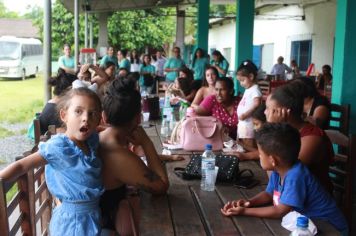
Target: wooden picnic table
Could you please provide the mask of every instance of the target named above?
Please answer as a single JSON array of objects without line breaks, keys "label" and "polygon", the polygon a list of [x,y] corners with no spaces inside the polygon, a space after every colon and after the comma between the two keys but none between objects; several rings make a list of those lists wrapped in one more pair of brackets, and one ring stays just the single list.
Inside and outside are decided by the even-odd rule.
[{"label": "wooden picnic table", "polygon": [[[214,192],[200,191],[200,180],[183,180],[174,174],[174,167],[185,167],[189,161],[189,156],[193,152],[181,151],[175,152],[185,156],[185,160],[178,162],[170,162],[166,163],[166,167],[170,183],[170,187],[167,195],[160,196],[156,196],[146,193],[142,193],[141,202],[141,212],[140,231],[141,235],[230,235],[288,235],[291,233],[282,227],[280,219],[265,219],[245,216],[225,217],[220,212],[221,207],[228,201],[243,198],[248,198],[253,196],[266,188],[268,178],[265,171],[261,169],[258,162],[248,161],[240,163],[240,169],[250,169],[255,173],[255,178],[261,181],[259,185],[251,189],[239,189],[228,184],[217,184]],[[162,140],[159,135],[160,127],[156,121],[154,126],[145,129],[160,154],[162,150]],[[328,223],[320,221],[315,222],[321,235],[339,235],[337,231]]]}]

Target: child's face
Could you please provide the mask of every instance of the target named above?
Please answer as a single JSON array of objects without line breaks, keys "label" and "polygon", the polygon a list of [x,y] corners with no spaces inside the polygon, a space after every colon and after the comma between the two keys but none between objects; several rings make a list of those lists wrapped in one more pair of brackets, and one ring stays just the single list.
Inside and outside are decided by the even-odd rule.
[{"label": "child's face", "polygon": [[98,104],[96,104],[95,100],[87,96],[81,95],[74,95],[69,102],[70,104],[66,110],[61,110],[60,115],[62,120],[66,125],[66,129],[67,127],[66,133],[69,138],[76,143],[83,142],[88,139],[93,132],[94,132],[100,121],[100,112],[98,109]]},{"label": "child's face", "polygon": [[243,75],[241,72],[238,72],[237,74],[237,78],[239,82],[242,87],[247,89],[248,88],[252,86],[253,84],[253,75],[251,74],[248,76]]},{"label": "child's face", "polygon": [[105,72],[108,76],[112,76],[114,74],[115,70],[115,66],[109,66],[106,70],[105,68]]},{"label": "child's face", "polygon": [[262,127],[263,123],[263,122],[257,119],[253,118],[252,120],[252,122],[253,120],[254,130],[258,130]]},{"label": "child's face", "polygon": [[273,157],[270,155],[269,155],[262,150],[262,148],[258,145],[257,144],[259,153],[260,160],[260,164],[262,168],[262,169],[267,170],[274,170],[274,167],[272,163],[273,163]]}]

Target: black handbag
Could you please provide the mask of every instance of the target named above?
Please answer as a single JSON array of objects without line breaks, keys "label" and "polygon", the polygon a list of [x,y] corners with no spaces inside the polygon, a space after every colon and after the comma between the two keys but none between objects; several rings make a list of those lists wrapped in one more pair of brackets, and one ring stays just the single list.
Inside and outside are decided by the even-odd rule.
[{"label": "black handbag", "polygon": [[[253,173],[251,170],[247,169],[240,171],[239,168],[239,160],[236,156],[230,155],[225,155],[221,154],[216,156],[216,161],[215,165],[219,167],[219,170],[217,176],[217,182],[222,182],[235,183],[238,179],[241,174],[245,172],[249,172],[249,177],[251,178],[253,177]],[[176,167],[174,170],[176,175],[186,180],[201,179],[201,166],[202,154],[193,154],[189,163],[185,168]],[[244,176],[245,179],[248,176]]]},{"label": "black handbag", "polygon": [[144,74],[143,77],[143,85],[147,87],[152,86],[154,83],[154,77],[150,74]]}]

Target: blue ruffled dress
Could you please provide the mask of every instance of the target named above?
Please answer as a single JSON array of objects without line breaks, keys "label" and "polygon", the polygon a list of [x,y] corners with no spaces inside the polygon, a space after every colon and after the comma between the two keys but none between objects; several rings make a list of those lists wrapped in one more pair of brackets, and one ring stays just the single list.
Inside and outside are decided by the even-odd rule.
[{"label": "blue ruffled dress", "polygon": [[45,177],[48,188],[52,195],[59,199],[63,203],[54,209],[50,224],[50,235],[55,236],[72,235],[70,236],[100,235],[101,227],[101,215],[99,205],[99,200],[104,190],[101,178],[101,160],[95,156],[99,141],[98,133],[94,133],[87,141],[90,151],[88,156],[72,141],[65,134],[59,134],[54,136],[46,142],[39,144],[39,151],[41,155],[48,163],[45,167]]}]

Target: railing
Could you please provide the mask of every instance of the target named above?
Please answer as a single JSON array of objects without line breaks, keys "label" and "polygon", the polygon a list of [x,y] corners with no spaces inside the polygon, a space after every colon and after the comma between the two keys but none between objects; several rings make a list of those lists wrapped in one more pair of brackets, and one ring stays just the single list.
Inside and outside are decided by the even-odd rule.
[{"label": "railing", "polygon": [[[6,182],[0,178],[0,229],[1,235],[16,235],[21,228],[22,235],[48,235],[48,229],[52,208],[52,197],[47,188],[44,176],[44,166],[34,170],[33,169],[21,176],[14,182]],[[8,203],[6,199],[6,195],[12,187],[16,185],[17,183],[18,190],[12,199]],[[10,225],[10,221],[14,221],[15,222]]]}]

